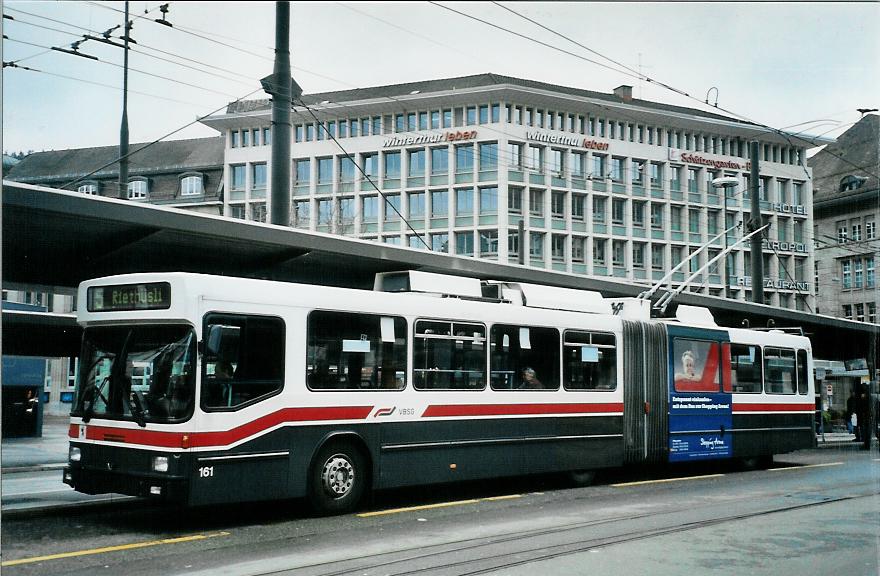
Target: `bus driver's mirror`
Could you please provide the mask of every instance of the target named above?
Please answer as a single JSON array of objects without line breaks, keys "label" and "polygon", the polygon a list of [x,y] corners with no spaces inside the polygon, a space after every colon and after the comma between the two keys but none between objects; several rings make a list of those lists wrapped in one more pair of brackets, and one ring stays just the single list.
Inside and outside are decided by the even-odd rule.
[{"label": "bus driver's mirror", "polygon": [[205,341],[206,346],[205,351],[208,357],[215,357],[222,356],[225,350],[236,346],[238,341],[240,331],[240,327],[236,326],[215,324],[209,325]]}]

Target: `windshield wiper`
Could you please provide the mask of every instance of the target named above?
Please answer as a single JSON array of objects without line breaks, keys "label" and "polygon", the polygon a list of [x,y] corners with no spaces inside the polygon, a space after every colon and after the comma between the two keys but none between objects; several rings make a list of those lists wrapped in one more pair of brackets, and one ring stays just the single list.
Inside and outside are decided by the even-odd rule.
[{"label": "windshield wiper", "polygon": [[106,384],[110,381],[111,377],[107,375],[99,385],[89,387],[84,393],[83,422],[87,422],[92,418],[94,411],[94,404],[97,398],[103,399],[105,406],[109,406],[109,402],[102,392]]},{"label": "windshield wiper", "polygon": [[137,392],[132,390],[129,399],[129,407],[133,417],[134,417],[136,423],[141,427],[146,427],[146,421],[142,404]]}]

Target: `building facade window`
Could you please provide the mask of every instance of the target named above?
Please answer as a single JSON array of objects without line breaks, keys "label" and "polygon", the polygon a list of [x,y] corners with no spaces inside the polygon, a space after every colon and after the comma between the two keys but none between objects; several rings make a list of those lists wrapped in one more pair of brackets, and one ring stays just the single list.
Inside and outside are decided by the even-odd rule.
[{"label": "building facade window", "polygon": [[586,196],[582,194],[573,194],[571,198],[571,209],[572,219],[576,221],[584,221],[585,217],[585,210]]},{"label": "building facade window", "polygon": [[251,220],[257,222],[261,222],[265,223],[267,220],[267,212],[266,203],[262,202],[258,203],[253,203],[251,206]]},{"label": "building facade window", "polygon": [[400,152],[388,152],[384,154],[384,178],[388,180],[396,180],[400,178],[401,174],[400,156],[401,156]]},{"label": "building facade window", "polygon": [[522,200],[523,188],[511,187],[508,192],[508,213],[519,214],[522,210]]},{"label": "building facade window", "polygon": [[861,231],[861,223],[854,223],[852,226],[852,232],[851,239],[853,242],[857,242],[861,241],[862,237]]},{"label": "building facade window", "polygon": [[573,262],[583,263],[585,260],[585,239],[576,236],[572,238],[571,250]]},{"label": "building facade window", "polygon": [[644,228],[645,222],[645,202],[635,202],[635,200],[632,204],[632,223],[634,227]]},{"label": "building facade window", "polygon": [[612,224],[619,225],[625,225],[625,212],[626,200],[615,198],[612,201]]},{"label": "building facade window", "polygon": [[651,254],[652,270],[663,270],[665,262],[664,256],[665,257],[664,247],[661,245],[653,244],[651,248]]},{"label": "building facade window", "polygon": [[442,148],[435,148],[431,149],[431,173],[436,175],[448,173],[448,159],[449,157],[448,148],[444,147]]},{"label": "building facade window", "polygon": [[362,157],[362,164],[361,168],[364,174],[364,177],[375,182],[379,175],[378,164],[378,153],[373,153],[371,154],[364,154]]},{"label": "building facade window", "polygon": [[408,153],[408,177],[413,178],[417,178],[424,177],[425,173],[425,149],[420,149],[418,150],[410,150]]},{"label": "building facade window", "polygon": [[494,143],[481,143],[479,146],[479,153],[480,171],[483,172],[497,170],[498,158],[498,144],[493,142]]},{"label": "building facade window", "polygon": [[626,242],[622,240],[613,240],[612,243],[612,264],[615,266],[625,266],[625,250]]},{"label": "building facade window", "polygon": [[77,188],[77,192],[87,195],[99,195],[99,187],[97,183],[86,183],[81,185]]},{"label": "building facade window", "polygon": [[343,156],[339,158],[339,181],[343,183],[349,183],[354,182],[355,178],[356,168],[354,158],[351,156]]},{"label": "building facade window", "polygon": [[448,215],[448,191],[431,191],[431,213],[432,217],[444,217]]},{"label": "building facade window", "polygon": [[645,243],[635,242],[632,247],[633,267],[638,268],[645,268]]},{"label": "building facade window", "polygon": [[265,191],[267,186],[267,165],[264,163],[252,164],[252,188],[255,190],[260,190]]},{"label": "building facade window", "polygon": [[469,216],[473,215],[473,190],[469,188],[463,189],[456,189],[455,192],[456,215]]},{"label": "building facade window", "polygon": [[604,223],[606,220],[606,199],[603,197],[593,196],[593,213],[592,218],[594,223]]},{"label": "building facade window", "polygon": [[611,179],[616,182],[624,182],[624,158],[613,157],[611,161]]},{"label": "building facade window", "polygon": [[597,238],[593,240],[593,260],[594,264],[599,265],[604,265],[606,261],[606,239]]},{"label": "building facade window", "polygon": [[146,199],[148,194],[148,181],[145,179],[129,180],[128,187],[128,198],[132,200],[139,200]]},{"label": "building facade window", "polygon": [[378,196],[364,196],[361,200],[362,208],[361,212],[363,221],[366,223],[374,223],[378,221]]},{"label": "building facade window", "polygon": [[455,169],[457,174],[468,173],[472,173],[474,168],[473,145],[462,145],[455,148]]},{"label": "building facade window", "polygon": [[539,189],[533,189],[529,191],[530,201],[529,211],[531,215],[541,217],[544,213],[544,191]]},{"label": "building facade window", "polygon": [[574,152],[571,153],[571,173],[574,178],[585,178],[586,162],[586,153]]},{"label": "building facade window", "polygon": [[444,233],[439,233],[435,234],[430,235],[432,251],[436,252],[449,253],[449,245],[448,234]]},{"label": "building facade window", "polygon": [[481,230],[478,232],[480,240],[480,256],[490,256],[497,255],[498,249],[498,234],[497,230]]},{"label": "building facade window", "polygon": [[387,222],[396,221],[400,219],[400,194],[386,194],[384,197],[384,220]]},{"label": "building facade window", "polygon": [[544,169],[544,147],[541,146],[529,145],[529,168],[535,172],[542,173]]},{"label": "building facade window", "polygon": [[508,143],[508,162],[511,169],[523,169],[523,151],[524,145],[520,143]]},{"label": "building facade window", "polygon": [[487,187],[479,189],[480,215],[490,215],[497,214],[498,202],[498,191],[497,187]]},{"label": "building facade window", "polygon": [[664,205],[657,203],[651,203],[651,225],[652,229],[663,229],[663,219]]},{"label": "building facade window", "polygon": [[408,201],[409,218],[421,220],[425,215],[425,192],[413,192],[409,194]]},{"label": "building facade window", "polygon": [[[310,182],[310,169],[311,165],[309,159],[302,159],[300,160],[294,160],[294,173],[295,175],[294,186],[308,186]],[[235,189],[235,180],[233,177],[233,186]]]},{"label": "building facade window", "polygon": [[474,236],[472,231],[467,231],[463,232],[455,232],[456,250],[456,254],[467,256],[474,256]]},{"label": "building facade window", "polygon": [[530,251],[530,256],[536,259],[543,259],[544,251],[544,233],[543,233],[533,231],[529,233]]},{"label": "building facade window", "polygon": [[203,177],[200,175],[187,175],[180,178],[180,192],[181,196],[194,196],[204,194]]},{"label": "building facade window", "polygon": [[565,260],[565,248],[566,236],[559,234],[553,234],[551,237],[551,255],[554,261],[561,262]]},{"label": "building facade window", "polygon": [[551,191],[551,213],[554,218],[565,218],[565,205],[566,193],[559,191]]}]

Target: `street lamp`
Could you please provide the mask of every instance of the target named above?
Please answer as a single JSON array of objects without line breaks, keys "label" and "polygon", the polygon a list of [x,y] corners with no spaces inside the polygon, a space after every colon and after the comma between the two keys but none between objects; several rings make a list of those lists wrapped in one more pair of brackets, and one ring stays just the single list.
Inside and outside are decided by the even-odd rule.
[{"label": "street lamp", "polygon": [[[716,177],[710,182],[715,189],[722,188],[724,197],[723,204],[723,218],[725,231],[727,228],[727,200],[728,196],[727,192],[728,188],[736,188],[739,183],[738,178],[732,176]],[[726,253],[728,246],[728,239],[726,231],[724,237],[724,246],[725,252],[724,263],[724,278],[723,276],[725,298],[730,298],[729,275],[729,254]]]}]

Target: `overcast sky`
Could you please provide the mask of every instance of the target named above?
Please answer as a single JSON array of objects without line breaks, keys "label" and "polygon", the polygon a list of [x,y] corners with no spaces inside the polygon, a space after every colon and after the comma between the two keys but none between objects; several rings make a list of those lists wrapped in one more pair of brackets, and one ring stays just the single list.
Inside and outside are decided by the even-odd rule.
[{"label": "overcast sky", "polygon": [[[328,3],[305,2],[291,4],[291,44],[293,75],[306,93],[311,93],[468,75],[488,72],[603,92],[630,83],[636,97],[703,109],[705,98],[730,112],[770,126],[836,137],[861,117],[856,108],[880,108],[880,4],[875,2],[807,3],[605,3],[599,2],[421,3]],[[122,103],[123,49],[89,40],[78,51],[100,58],[96,61],[50,50],[51,46],[67,48],[84,34],[98,35],[123,21],[124,2],[27,2],[3,0],[3,31],[2,60],[37,70],[3,68],[3,150],[9,152],[118,145]],[[273,72],[275,2],[169,2],[168,27],[152,21],[161,17],[159,1],[129,3],[134,23],[129,82],[130,142],[153,141],[252,92],[251,98],[264,98],[258,79]],[[694,100],[638,78],[636,73],[610,70],[588,60],[621,70],[604,56],[691,95]],[[214,131],[198,123],[171,136],[175,139],[217,135]],[[493,27],[489,23],[517,32],[526,39]]]}]

